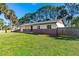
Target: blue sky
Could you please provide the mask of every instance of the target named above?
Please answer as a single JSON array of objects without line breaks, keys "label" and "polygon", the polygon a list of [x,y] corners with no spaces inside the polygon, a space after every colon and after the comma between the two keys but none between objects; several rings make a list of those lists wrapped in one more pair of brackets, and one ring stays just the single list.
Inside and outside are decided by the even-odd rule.
[{"label": "blue sky", "polygon": [[17,17],[19,18],[23,16],[24,16],[25,13],[34,12],[41,7],[47,5],[56,6],[60,6],[64,4],[60,3],[8,3],[7,6],[11,9],[15,11]]},{"label": "blue sky", "polygon": [[[61,6],[65,4],[59,3],[7,3],[8,8],[9,8],[15,11],[16,16],[19,18],[20,18],[26,14],[27,13],[35,12],[35,11],[43,6],[47,5],[52,6]],[[4,15],[2,15],[4,14],[0,15],[0,18],[4,19],[4,23],[5,21],[7,25],[9,22],[9,21],[5,19]]]}]

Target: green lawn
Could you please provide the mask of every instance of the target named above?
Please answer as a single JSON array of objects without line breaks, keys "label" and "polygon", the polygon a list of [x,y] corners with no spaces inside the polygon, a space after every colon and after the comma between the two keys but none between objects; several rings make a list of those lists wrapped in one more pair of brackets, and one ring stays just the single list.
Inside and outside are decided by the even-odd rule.
[{"label": "green lawn", "polygon": [[47,35],[30,34],[18,33],[4,33],[0,34],[0,55],[8,56],[12,56],[10,55],[15,56],[32,56],[30,55],[35,56],[49,56],[47,55],[52,56],[61,56],[59,55],[63,56],[70,55],[68,56],[75,55],[79,55],[79,37],[69,37],[65,36],[61,37],[55,37]]}]

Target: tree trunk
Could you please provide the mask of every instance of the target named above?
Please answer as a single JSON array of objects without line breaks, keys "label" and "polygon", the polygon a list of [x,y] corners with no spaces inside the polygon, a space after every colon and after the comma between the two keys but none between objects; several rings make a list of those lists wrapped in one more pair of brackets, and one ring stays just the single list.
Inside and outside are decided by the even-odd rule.
[{"label": "tree trunk", "polygon": [[5,33],[7,33],[7,29],[5,29]]}]

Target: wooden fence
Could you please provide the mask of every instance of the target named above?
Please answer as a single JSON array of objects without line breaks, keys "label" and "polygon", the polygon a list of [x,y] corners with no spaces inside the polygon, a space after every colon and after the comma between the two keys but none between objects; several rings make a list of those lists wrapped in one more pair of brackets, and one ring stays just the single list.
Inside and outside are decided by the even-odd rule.
[{"label": "wooden fence", "polygon": [[67,27],[65,28],[57,28],[57,32],[59,33],[56,34],[61,35],[66,35],[75,36],[79,36],[79,28],[71,27]]},{"label": "wooden fence", "polygon": [[40,33],[43,34],[41,33],[45,34],[49,34],[57,36],[58,35],[64,35],[75,36],[79,36],[79,28],[71,27],[64,27],[66,28],[62,28],[50,29],[51,30],[45,29],[39,29],[38,31],[38,29],[30,31],[32,30],[28,29],[30,30],[26,29],[23,29],[23,31],[21,31],[21,29],[15,31],[17,32],[27,32],[25,33],[31,32],[36,33]]}]

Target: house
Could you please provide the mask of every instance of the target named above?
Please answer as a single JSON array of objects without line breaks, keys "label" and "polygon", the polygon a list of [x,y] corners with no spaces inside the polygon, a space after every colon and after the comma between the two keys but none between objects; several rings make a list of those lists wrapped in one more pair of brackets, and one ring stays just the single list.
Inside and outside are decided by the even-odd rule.
[{"label": "house", "polygon": [[54,20],[41,22],[31,23],[24,24],[20,26],[20,30],[21,32],[34,33],[43,33],[41,34],[45,33],[43,34],[49,34],[56,35],[57,33],[57,28],[64,27],[65,27],[64,24],[63,19],[57,19],[59,20]]}]

